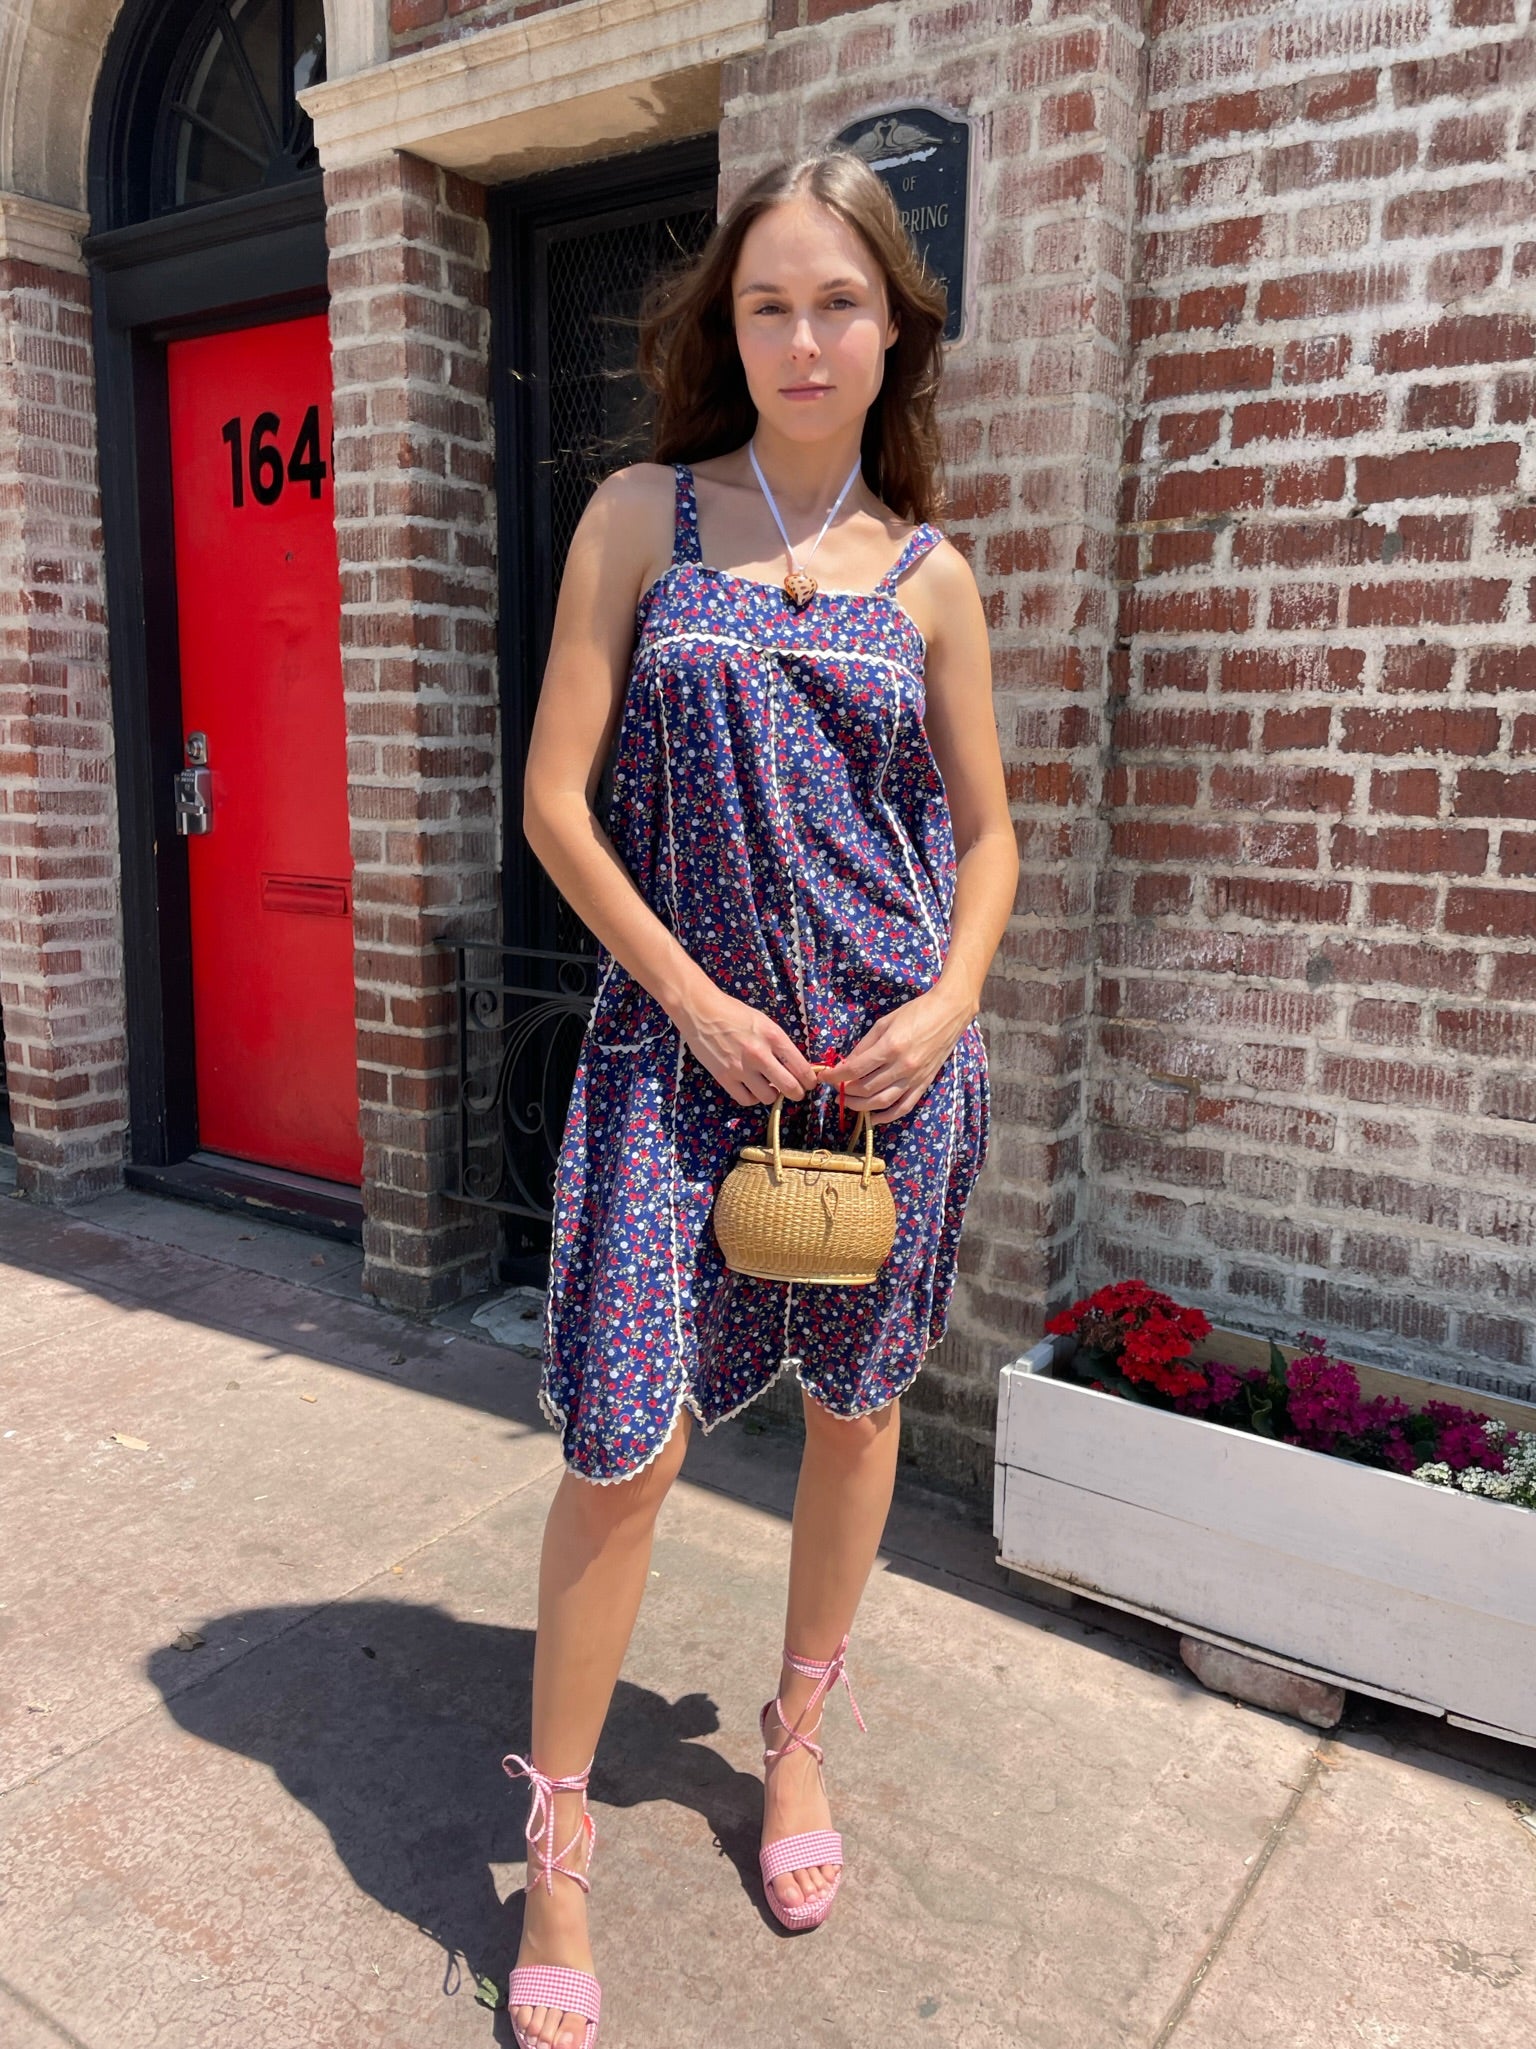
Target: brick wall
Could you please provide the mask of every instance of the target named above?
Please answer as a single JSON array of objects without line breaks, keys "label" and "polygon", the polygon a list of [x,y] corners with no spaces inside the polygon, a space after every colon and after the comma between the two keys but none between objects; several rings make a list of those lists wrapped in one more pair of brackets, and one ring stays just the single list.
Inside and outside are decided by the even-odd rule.
[{"label": "brick wall", "polygon": [[1080,1198],[1105,699],[1114,623],[1114,527],[1128,330],[1123,289],[1131,225],[1139,35],[1127,12],[1108,4],[1050,8],[999,0],[851,8],[815,2],[803,27],[797,6],[776,6],[769,48],[727,68],[721,133],[722,207],[765,164],[828,140],[851,120],[922,94],[974,119],[968,338],[949,349],[943,403],[951,504],[941,523],[974,564],[991,624],[997,710],[1024,867],[1016,911],[985,993],[982,1020],[993,1085],[993,1149],[971,1204],[948,1333],[907,1400],[911,1441],[924,1465],[981,1490],[990,1485],[997,1354],[1029,1342],[1075,1272],[1083,1215]]},{"label": "brick wall", "polygon": [[0,1002],[20,1186],[43,1200],[68,1200],[119,1182],[127,1120],[117,843],[88,292],[84,278],[18,260],[0,261]]},{"label": "brick wall", "polygon": [[1536,136],[1536,55],[1527,0],[1361,0],[1338,8],[1257,0],[1157,0],[1148,87],[1122,562],[1125,587],[1101,931],[1092,1240],[1080,1285],[1134,1271],[1263,1331],[1323,1330],[1361,1357],[1420,1362],[1493,1386],[1536,1387],[1536,672],[1531,353],[1536,324],[1536,246],[1527,155]]},{"label": "brick wall", "polygon": [[342,640],[349,751],[365,1206],[365,1287],[400,1308],[426,1309],[486,1280],[498,1236],[495,1218],[444,1197],[451,1173],[456,1055],[448,957],[432,943],[442,933],[497,939],[499,804],[496,695],[493,461],[488,386],[487,238],[483,190],[409,156],[394,156],[326,176],[336,426],[336,520],[342,584]]}]

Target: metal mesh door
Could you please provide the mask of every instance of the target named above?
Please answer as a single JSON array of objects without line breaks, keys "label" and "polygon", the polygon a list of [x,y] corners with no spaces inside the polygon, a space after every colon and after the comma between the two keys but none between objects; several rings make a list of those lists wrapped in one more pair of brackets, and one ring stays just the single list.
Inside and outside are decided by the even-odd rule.
[{"label": "metal mesh door", "polygon": [[526,746],[547,658],[557,594],[572,536],[594,487],[610,471],[649,456],[652,405],[635,371],[639,308],[653,278],[699,251],[713,226],[717,165],[712,137],[503,191],[492,210],[498,350],[498,467],[502,545],[502,697],[506,833],[502,946],[460,951],[460,1167],[456,1194],[507,1213],[508,1272],[536,1276],[552,1210],[553,1172],[593,978],[594,939],[549,881],[517,829]]}]

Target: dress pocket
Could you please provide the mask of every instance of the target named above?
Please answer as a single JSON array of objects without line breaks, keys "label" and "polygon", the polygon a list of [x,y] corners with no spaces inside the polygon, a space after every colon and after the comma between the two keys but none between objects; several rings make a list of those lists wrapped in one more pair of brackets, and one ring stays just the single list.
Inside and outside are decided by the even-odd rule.
[{"label": "dress pocket", "polygon": [[614,960],[600,983],[596,1000],[587,1025],[587,1038],[592,1047],[603,1052],[622,1053],[635,1051],[657,1042],[676,1029],[662,1006]]}]

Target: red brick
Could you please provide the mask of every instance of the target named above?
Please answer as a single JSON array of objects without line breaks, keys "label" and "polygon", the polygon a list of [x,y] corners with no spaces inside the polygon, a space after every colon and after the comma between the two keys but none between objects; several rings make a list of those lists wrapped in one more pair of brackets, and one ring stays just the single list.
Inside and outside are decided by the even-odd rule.
[{"label": "red brick", "polygon": [[1370,808],[1373,813],[1386,813],[1399,816],[1437,817],[1440,809],[1439,774],[1432,768],[1373,773],[1370,782]]},{"label": "red brick", "polygon": [[1454,887],[1448,892],[1444,927],[1448,934],[1529,939],[1536,935],[1536,891],[1523,891]]},{"label": "red brick", "polygon": [[1536,819],[1536,773],[1511,774],[1494,770],[1462,770],[1457,779],[1453,810],[1454,816],[1502,819]]},{"label": "red brick", "polygon": [[1357,1101],[1465,1112],[1470,1106],[1471,1082],[1465,1072],[1402,1060],[1360,1058],[1356,1056],[1323,1054],[1319,1070],[1319,1084],[1325,1094]]},{"label": "red brick", "polygon": [[1401,926],[1420,931],[1428,929],[1435,912],[1435,891],[1431,888],[1393,883],[1372,884],[1368,894],[1368,915],[1372,924]]},{"label": "red brick", "polygon": [[1474,425],[1479,397],[1477,387],[1469,383],[1418,384],[1410,388],[1404,401],[1403,426],[1407,431],[1442,430],[1468,430]]},{"label": "red brick", "polygon": [[1355,312],[1389,303],[1404,296],[1408,274],[1402,267],[1378,265],[1362,271],[1318,271],[1267,280],[1260,288],[1257,304],[1257,318],[1271,321],[1310,320]]},{"label": "red brick", "polygon": [[1212,917],[1256,918],[1265,923],[1284,921],[1304,925],[1342,925],[1349,914],[1351,888],[1348,882],[1303,882],[1289,876],[1241,875],[1214,875],[1207,886]]},{"label": "red brick", "polygon": [[1307,647],[1293,648],[1236,647],[1220,656],[1220,689],[1235,692],[1265,691],[1288,692],[1302,690],[1352,691],[1358,687],[1365,659],[1360,649]]},{"label": "red brick", "polygon": [[1151,357],[1147,369],[1147,397],[1152,403],[1165,398],[1196,396],[1239,389],[1266,388],[1274,378],[1274,351],[1250,346],[1197,353],[1158,354]]},{"label": "red brick", "polygon": [[1473,650],[1470,658],[1467,687],[1473,692],[1488,693],[1509,690],[1536,691],[1536,645],[1481,647]]},{"label": "red brick", "polygon": [[1455,658],[1451,649],[1420,644],[1413,646],[1395,646],[1384,649],[1381,685],[1383,692],[1443,693],[1451,684]]},{"label": "red brick", "polygon": [[1287,343],[1282,356],[1282,381],[1286,384],[1313,384],[1334,381],[1346,375],[1352,360],[1352,341],[1347,334],[1300,338]]},{"label": "red brick", "polygon": [[[1434,1019],[1436,1041],[1452,1052],[1471,1057],[1527,1060],[1536,1059],[1536,1015],[1493,1007],[1482,1007],[1471,1009],[1440,1009]],[[1531,905],[1533,897],[1527,892],[1514,898]],[[1470,897],[1476,892],[1462,892]]]},{"label": "red brick", "polygon": [[1237,633],[1247,631],[1252,622],[1252,594],[1242,590],[1206,587],[1192,590],[1129,593],[1127,601],[1127,630],[1131,632],[1187,634],[1192,632]]},{"label": "red brick", "polygon": [[1261,505],[1264,493],[1264,472],[1256,468],[1214,466],[1201,470],[1165,471],[1158,477],[1147,516],[1155,520],[1208,517]]},{"label": "red brick", "polygon": [[1283,711],[1270,711],[1265,714],[1262,731],[1262,744],[1266,753],[1327,747],[1329,742],[1332,714],[1328,706],[1317,706]]},{"label": "red brick", "polygon": [[[1211,801],[1214,809],[1263,810],[1274,808],[1315,813],[1347,810],[1353,796],[1355,779],[1349,773],[1308,766],[1294,768],[1284,767],[1219,764],[1211,772]],[[1316,865],[1311,859],[1305,865]]]},{"label": "red brick", "polygon": [[1143,683],[1148,692],[1170,690],[1205,692],[1209,673],[1210,655],[1206,649],[1147,648],[1143,660]]},{"label": "red brick", "polygon": [[1498,745],[1499,717],[1494,711],[1434,709],[1377,711],[1364,708],[1345,709],[1341,743],[1345,751],[1379,755],[1425,752],[1446,756],[1476,757],[1492,752]]},{"label": "red brick", "polygon": [[1483,873],[1487,865],[1488,835],[1484,830],[1400,827],[1368,832],[1352,826],[1338,825],[1332,829],[1331,848],[1334,867],[1412,874],[1475,876]]},{"label": "red brick", "polygon": [[1410,627],[1425,624],[1491,624],[1505,616],[1509,586],[1504,580],[1489,578],[1450,578],[1431,582],[1407,579],[1379,584],[1353,586],[1349,592],[1347,624],[1354,628],[1380,625]]},{"label": "red brick", "polygon": [[1457,316],[1420,329],[1395,331],[1379,336],[1372,350],[1375,368],[1393,373],[1467,365],[1476,365],[1529,358],[1536,340],[1536,331],[1530,321],[1507,313]]},{"label": "red brick", "polygon": [[1338,623],[1339,593],[1335,586],[1328,584],[1286,583],[1273,586],[1269,594],[1267,625],[1273,631],[1284,633],[1326,629]]},{"label": "red brick", "polygon": [[1498,442],[1451,449],[1420,448],[1389,456],[1358,456],[1356,463],[1356,496],[1363,504],[1395,499],[1447,496],[1458,497],[1511,489],[1517,478],[1520,450],[1513,442]]},{"label": "red brick", "polygon": [[1277,507],[1297,509],[1338,500],[1344,493],[1346,471],[1343,457],[1333,457],[1314,462],[1288,464],[1274,472],[1274,502]]},{"label": "red brick", "polygon": [[1405,1045],[1415,1044],[1419,1037],[1422,1012],[1418,1002],[1372,998],[1359,999],[1351,1007],[1348,1027],[1351,1038],[1367,1043]]},{"label": "red brick", "polygon": [[1436,122],[1433,129],[1426,161],[1430,169],[1475,162],[1490,163],[1501,161],[1507,148],[1508,116],[1504,111],[1477,110]]}]

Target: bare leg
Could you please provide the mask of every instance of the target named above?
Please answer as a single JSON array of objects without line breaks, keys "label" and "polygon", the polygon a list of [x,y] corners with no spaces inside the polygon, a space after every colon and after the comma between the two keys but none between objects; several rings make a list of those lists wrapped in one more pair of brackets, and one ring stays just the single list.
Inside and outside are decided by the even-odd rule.
[{"label": "bare leg", "polygon": [[[599,1486],[564,1473],[548,1516],[542,1546],[533,1684],[531,1762],[555,1779],[580,1773],[593,1758],[647,1582],[656,1515],[684,1459],[692,1422],[685,1409],[664,1450],[648,1468],[622,1484]],[[541,1883],[528,1892],[518,1965],[560,1965],[591,1973],[585,1894],[576,1883],[556,1872],[551,1891]],[[579,2049],[587,2026],[581,2017],[550,2009],[518,2007],[511,2014],[529,2043]],[[554,1795],[556,1852],[578,1833],[583,1802],[579,1792]],[[585,1873],[585,1840],[566,1862]]]},{"label": "bare leg", "polygon": [[[850,1628],[879,1548],[893,1491],[899,1442],[899,1401],[857,1420],[838,1419],[805,1394],[806,1440],[795,1501],[785,1642],[797,1655],[812,1661],[830,1660]],[[830,1811],[812,1756],[798,1748],[766,1768],[763,1842],[832,1826]],[[833,1882],[832,1867],[817,1867],[773,1880],[780,1902],[791,1907],[817,1896]],[[817,1683],[786,1665],[780,1670],[779,1697],[791,1725],[800,1717]],[[788,1734],[771,1711],[767,1720],[767,1745],[779,1748]]]}]

